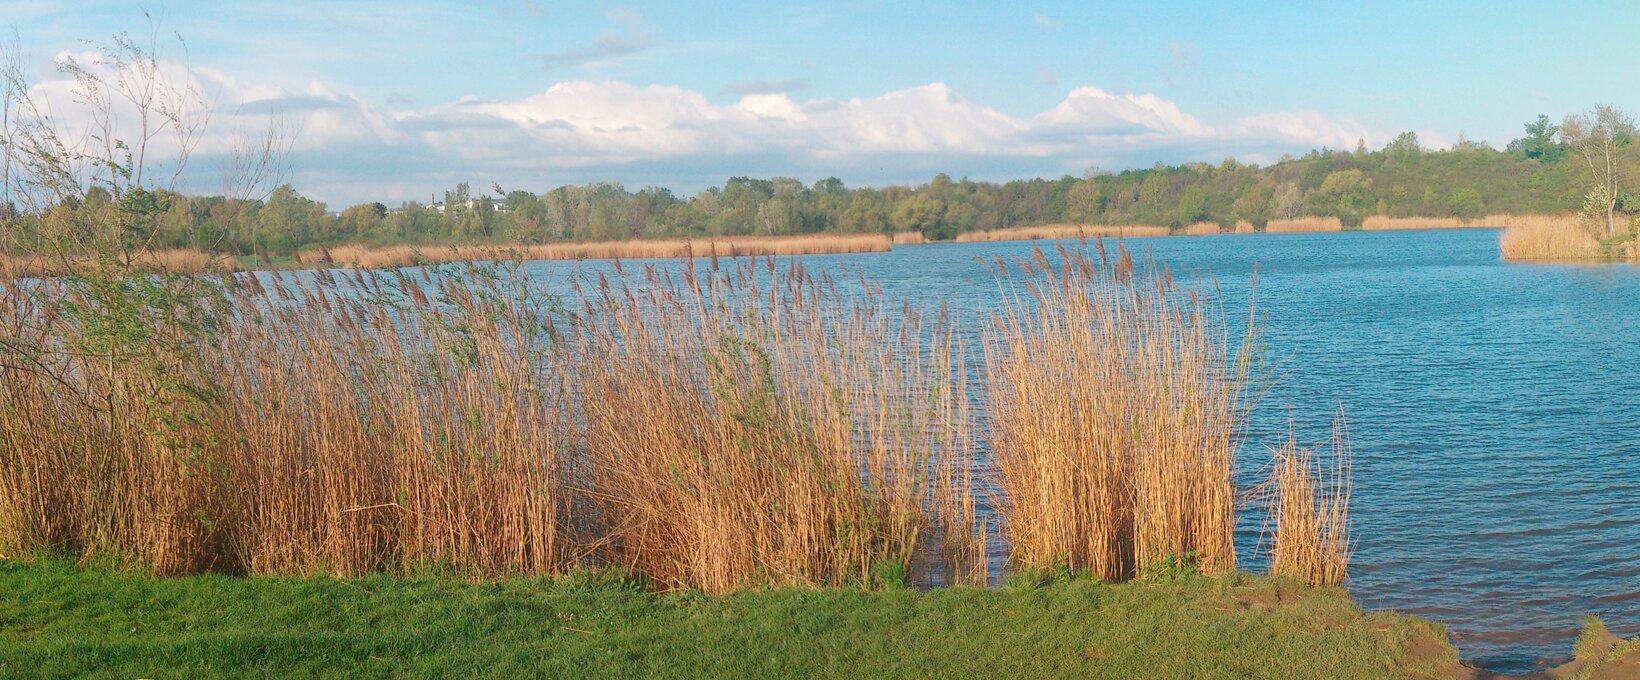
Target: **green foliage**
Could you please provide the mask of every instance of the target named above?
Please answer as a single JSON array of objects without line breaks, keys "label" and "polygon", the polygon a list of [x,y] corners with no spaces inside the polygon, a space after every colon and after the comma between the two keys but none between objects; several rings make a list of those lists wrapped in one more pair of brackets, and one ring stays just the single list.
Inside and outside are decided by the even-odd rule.
[{"label": "green foliage", "polygon": [[1167,555],[1161,561],[1145,566],[1141,574],[1141,580],[1154,583],[1170,583],[1200,574],[1197,556],[1193,551],[1180,555]]},{"label": "green foliage", "polygon": [[1455,660],[1455,654],[1433,626],[1391,613],[1364,613],[1334,591],[1311,590],[1267,579],[1187,577],[1173,583],[1108,585],[1077,579],[1026,589],[777,589],[714,597],[692,592],[652,594],[611,572],[582,573],[556,580],[516,579],[484,583],[381,575],[356,579],[191,577],[164,579],[43,562],[29,565],[0,560],[0,674],[45,677],[279,676],[412,677],[491,675],[507,677],[1037,677],[1373,678],[1424,674],[1407,656],[1413,648],[1432,648]]}]

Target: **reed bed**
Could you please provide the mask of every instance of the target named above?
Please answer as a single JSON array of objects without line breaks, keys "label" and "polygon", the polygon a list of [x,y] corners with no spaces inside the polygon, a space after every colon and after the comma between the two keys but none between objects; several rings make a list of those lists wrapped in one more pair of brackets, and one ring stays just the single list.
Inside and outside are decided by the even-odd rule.
[{"label": "reed bed", "polygon": [[915,245],[924,244],[928,242],[924,234],[918,231],[895,232],[892,237],[892,245]]},{"label": "reed bed", "polygon": [[1186,226],[1182,229],[1182,233],[1186,235],[1215,235],[1224,233],[1222,226],[1216,222],[1208,222],[1204,221],[1190,224]]},{"label": "reed bed", "polygon": [[1362,229],[1371,231],[1384,230],[1412,230],[1524,226],[1559,223],[1572,218],[1568,216],[1541,214],[1492,214],[1483,217],[1468,219],[1453,217],[1404,217],[1400,218],[1381,215],[1369,216],[1363,220]]},{"label": "reed bed", "polygon": [[960,242],[1075,239],[1103,238],[1120,238],[1165,236],[1170,233],[1169,227],[1156,225],[1096,225],[1055,224],[1046,225],[960,233],[956,240]]},{"label": "reed bed", "polygon": [[1291,219],[1273,219],[1268,221],[1265,228],[1265,233],[1293,233],[1334,232],[1342,230],[1342,223],[1338,217],[1303,217]]},{"label": "reed bed", "polygon": [[480,260],[503,260],[507,259],[546,260],[740,257],[752,256],[886,252],[892,249],[892,240],[885,234],[814,234],[785,236],[738,236],[568,243],[526,244],[508,244],[470,247],[444,246],[395,246],[380,248],[360,246],[340,246],[304,257],[304,261],[333,263],[349,267],[372,268]]},{"label": "reed bed", "polygon": [[1545,215],[1516,220],[1501,233],[1498,241],[1504,260],[1531,261],[1595,261],[1627,258],[1640,260],[1640,249],[1633,238],[1625,244],[1605,245],[1586,229],[1575,215],[1549,216]]},{"label": "reed bed", "polygon": [[[224,258],[201,251],[189,249],[149,249],[135,252],[121,262],[119,266],[148,271],[159,271],[183,274],[218,273],[232,269],[232,263]],[[84,257],[46,257],[31,254],[11,255],[0,253],[0,280],[57,275],[81,271],[101,266],[96,258]]]},{"label": "reed bed", "polygon": [[763,272],[746,260],[724,271],[697,272],[691,267],[677,280],[649,272],[643,286],[612,285],[602,290],[588,309],[589,324],[578,338],[580,354],[600,358],[581,364],[575,378],[584,394],[589,484],[606,523],[611,560],[666,586],[724,592],[752,584],[831,585],[872,580],[882,570],[903,574],[912,566],[928,528],[929,470],[942,451],[962,458],[967,443],[933,405],[962,399],[962,385],[954,383],[950,351],[930,352],[920,317],[906,308],[885,307],[874,295],[850,303],[828,279],[811,277],[799,266],[780,274],[769,259]]},{"label": "reed bed", "polygon": [[1166,561],[1193,562],[1208,573],[1234,570],[1234,458],[1239,446],[1244,403],[1245,363],[1230,358],[1225,330],[1215,319],[1210,296],[1182,290],[1154,261],[1137,266],[1125,249],[1112,258],[1100,246],[1096,259],[1084,250],[1057,249],[1057,263],[1036,248],[1028,259],[994,262],[1009,294],[984,333],[985,387],[991,412],[990,437],[1003,496],[998,508],[1016,567],[1084,569],[1105,580],[1121,580]]},{"label": "reed bed", "polygon": [[[776,259],[694,260],[668,273],[653,267],[575,283],[571,304],[526,277],[519,263],[442,265],[409,271],[330,270],[112,279],[48,279],[0,287],[0,558],[45,552],[84,558],[107,557],[162,573],[341,574],[430,571],[480,579],[512,574],[560,574],[581,565],[617,566],[657,587],[719,593],[760,586],[829,586],[919,579],[940,564],[947,583],[985,583],[987,541],[999,530],[1017,568],[1066,567],[1120,581],[1159,564],[1189,562],[1210,573],[1235,569],[1235,466],[1246,402],[1246,356],[1233,356],[1214,292],[1176,285],[1163,267],[1096,244],[993,263],[1005,298],[980,330],[980,351],[972,357],[959,322],[943,312],[928,317],[887,298],[868,281],[849,286]],[[1328,496],[1317,491],[1319,540],[1289,520],[1277,546],[1334,539]],[[969,399],[969,365],[975,366],[983,394]],[[1283,481],[1284,502],[1310,497]]]},{"label": "reed bed", "polygon": [[[654,272],[603,282],[575,315],[524,282],[517,268],[451,264],[437,271],[243,274],[199,293],[195,307],[139,309],[107,338],[105,320],[133,312],[115,304],[130,299],[51,280],[6,288],[0,318],[9,333],[0,367],[0,556],[43,551],[116,558],[166,575],[213,570],[260,574],[359,574],[372,571],[433,571],[483,578],[514,573],[555,574],[588,562],[619,565],[661,587],[724,592],[757,585],[834,585],[906,578],[930,557],[954,560],[953,575],[984,573],[983,536],[973,531],[972,475],[961,345],[945,318],[928,321],[872,291],[845,294],[829,279],[748,259],[675,279]],[[153,285],[215,285],[196,277],[140,278]]]},{"label": "reed bed", "polygon": [[1331,449],[1323,454],[1307,448],[1300,448],[1291,436],[1274,450],[1273,486],[1275,497],[1270,506],[1270,521],[1274,526],[1274,543],[1271,553],[1271,574],[1300,580],[1315,586],[1339,586],[1344,582],[1353,548],[1348,525],[1352,467],[1348,430],[1341,412],[1334,421]]},{"label": "reed bed", "polygon": [[1233,232],[1237,234],[1249,234],[1254,233],[1257,231],[1254,224],[1252,222],[1245,220],[1239,220],[1235,223]]},{"label": "reed bed", "polygon": [[432,568],[464,574],[559,573],[574,562],[564,513],[569,482],[561,466],[567,439],[556,382],[539,354],[544,341],[543,312],[513,290],[501,295],[493,278],[446,279],[436,284],[402,280],[396,291],[361,276],[350,283],[319,271],[317,286],[248,276],[203,298],[206,306],[182,307],[195,321],[173,321],[174,307],[136,315],[118,337],[108,337],[79,310],[122,301],[47,281],[33,288],[11,287],[1,313],[18,340],[6,347],[10,359],[31,358],[33,370],[0,370],[0,553],[46,550],[87,556],[108,555],[167,574],[205,571],[360,574],[368,571]]}]

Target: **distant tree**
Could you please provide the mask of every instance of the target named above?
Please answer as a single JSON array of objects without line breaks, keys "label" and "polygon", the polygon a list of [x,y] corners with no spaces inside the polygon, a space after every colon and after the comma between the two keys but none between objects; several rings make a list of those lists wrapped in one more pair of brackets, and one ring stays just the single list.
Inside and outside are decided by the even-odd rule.
[{"label": "distant tree", "polygon": [[1582,160],[1592,185],[1590,195],[1599,195],[1604,203],[1604,224],[1597,227],[1600,236],[1609,237],[1617,232],[1616,209],[1625,183],[1634,172],[1635,150],[1634,140],[1636,129],[1634,118],[1629,114],[1609,105],[1600,105],[1585,114],[1566,116],[1560,127],[1559,134],[1561,139],[1573,153]]},{"label": "distant tree", "polygon": [[1303,214],[1305,202],[1303,190],[1295,183],[1289,182],[1276,189],[1273,198],[1273,212],[1276,217],[1282,219],[1294,219]]},{"label": "distant tree", "polygon": [[1091,223],[1099,221],[1099,216],[1102,211],[1102,202],[1101,193],[1098,182],[1090,178],[1078,181],[1069,191],[1067,197],[1067,217],[1069,221],[1079,223]]},{"label": "distant tree", "polygon": [[1348,169],[1334,172],[1328,175],[1321,185],[1313,194],[1320,207],[1318,211],[1339,217],[1343,223],[1353,226],[1359,224],[1369,206],[1373,205],[1370,194],[1371,180],[1360,169]]},{"label": "distant tree", "polygon": [[1552,123],[1547,115],[1539,115],[1535,121],[1525,124],[1525,136],[1510,142],[1506,149],[1511,153],[1516,153],[1525,158],[1541,160],[1547,162],[1558,161],[1564,152],[1555,139],[1560,127]]},{"label": "distant tree", "polygon": [[1385,148],[1385,153],[1389,158],[1399,160],[1414,159],[1422,153],[1422,147],[1416,133],[1409,131],[1398,134]]},{"label": "distant tree", "polygon": [[339,217],[340,225],[344,235],[354,237],[362,236],[370,233],[376,229],[387,215],[387,211],[384,205],[380,203],[364,203],[351,206],[343,211]]},{"label": "distant tree", "polygon": [[891,219],[894,227],[897,231],[914,231],[923,232],[939,225],[944,215],[945,209],[944,203],[938,199],[925,194],[916,194],[909,199],[901,202],[893,211]]}]

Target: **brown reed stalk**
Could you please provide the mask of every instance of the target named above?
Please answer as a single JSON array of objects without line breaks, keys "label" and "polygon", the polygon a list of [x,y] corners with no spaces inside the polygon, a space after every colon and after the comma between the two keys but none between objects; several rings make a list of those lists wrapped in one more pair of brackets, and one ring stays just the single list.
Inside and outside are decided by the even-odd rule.
[{"label": "brown reed stalk", "polygon": [[1293,233],[1334,232],[1342,230],[1342,221],[1336,217],[1301,217],[1290,219],[1273,219],[1268,221],[1265,228],[1265,233]]},{"label": "brown reed stalk", "polygon": [[[359,274],[347,281],[322,270],[305,276],[242,277],[213,298],[222,305],[206,325],[176,326],[176,338],[142,311],[93,318],[133,323],[157,350],[144,352],[109,344],[80,308],[91,303],[53,281],[7,288],[0,319],[14,331],[0,366],[0,551],[58,550],[77,555],[111,553],[165,574],[221,568],[262,573],[361,573],[367,570],[437,568],[472,575],[561,572],[575,562],[566,515],[570,485],[562,453],[570,447],[549,311],[517,281],[476,267],[464,275],[416,280]],[[175,306],[148,310],[163,315],[179,312]]]},{"label": "brown reed stalk", "polygon": [[1594,261],[1626,256],[1632,258],[1640,257],[1640,249],[1635,249],[1632,244],[1627,251],[1603,247],[1600,241],[1581,226],[1577,215],[1537,215],[1517,217],[1509,221],[1499,238],[1500,251],[1505,260],[1526,261]]},{"label": "brown reed stalk", "polygon": [[369,268],[478,260],[505,260],[515,258],[531,260],[623,259],[705,257],[715,254],[728,257],[810,254],[840,254],[890,251],[893,243],[889,236],[881,234],[805,234],[801,235],[752,235],[572,243],[510,244],[465,247],[444,245],[371,247],[356,245],[339,246],[328,251],[326,261],[345,266]]},{"label": "brown reed stalk", "polygon": [[[893,307],[871,291],[847,301],[831,279],[811,276],[797,263],[782,271],[770,261],[741,260],[725,269],[687,267],[678,278],[647,269],[641,284],[601,282],[577,339],[577,382],[585,421],[589,494],[600,510],[607,558],[663,586],[723,592],[758,584],[837,585],[909,571],[929,524],[928,473],[938,455],[965,456],[966,441],[945,428],[961,395],[949,369],[938,373],[940,359],[930,357],[922,319],[907,307]],[[942,390],[929,405],[931,383]]]},{"label": "brown reed stalk", "polygon": [[1169,235],[1170,229],[1164,225],[1104,225],[1082,224],[1052,224],[981,231],[967,232],[958,235],[956,240],[960,242],[1075,239],[1148,237]]},{"label": "brown reed stalk", "polygon": [[1233,461],[1239,442],[1246,372],[1228,356],[1226,337],[1207,295],[1181,290],[1164,269],[1151,262],[1138,267],[1124,248],[1110,258],[1100,243],[1096,259],[1084,249],[1057,248],[1057,261],[1035,248],[1030,259],[994,263],[1007,297],[985,331],[986,392],[991,413],[990,435],[1003,495],[999,509],[1015,566],[1027,568],[1068,567],[1111,580],[1127,579],[1144,567],[1172,559],[1195,561],[1206,572],[1221,572],[1235,568]]},{"label": "brown reed stalk", "polygon": [[1275,450],[1273,479],[1275,498],[1269,507],[1275,529],[1271,560],[1271,574],[1296,579],[1315,586],[1339,586],[1345,581],[1352,548],[1348,525],[1352,465],[1347,425],[1341,411],[1334,421],[1331,448],[1325,455],[1299,446],[1291,436]]}]

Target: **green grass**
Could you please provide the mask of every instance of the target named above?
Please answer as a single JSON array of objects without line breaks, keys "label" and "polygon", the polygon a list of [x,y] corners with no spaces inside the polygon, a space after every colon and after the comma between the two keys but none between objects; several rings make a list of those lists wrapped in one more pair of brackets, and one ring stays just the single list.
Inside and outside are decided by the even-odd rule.
[{"label": "green grass", "polygon": [[105,677],[285,676],[814,677],[1165,677],[1374,678],[1423,673],[1407,666],[1410,647],[1450,652],[1441,632],[1422,622],[1388,613],[1363,614],[1341,592],[1246,576],[1182,578],[1120,585],[1054,580],[997,589],[769,590],[713,598],[694,593],[652,594],[616,579],[594,575],[475,584],[438,578],[375,576],[361,579],[192,577],[167,579],[47,561],[26,564],[0,561],[0,676]]}]

